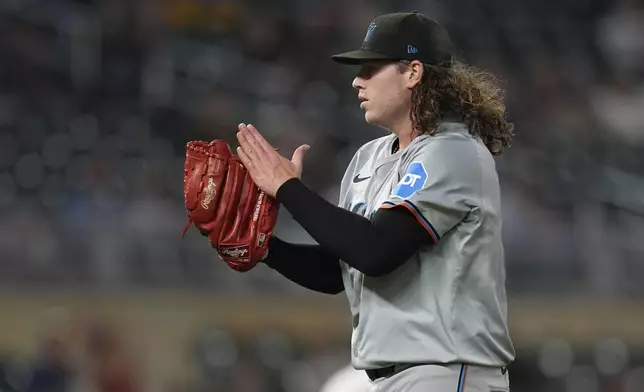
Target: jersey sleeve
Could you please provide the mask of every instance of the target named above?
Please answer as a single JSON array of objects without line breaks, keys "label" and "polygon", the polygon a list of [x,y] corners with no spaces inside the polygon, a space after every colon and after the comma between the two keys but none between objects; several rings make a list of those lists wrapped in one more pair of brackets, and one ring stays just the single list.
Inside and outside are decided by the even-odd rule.
[{"label": "jersey sleeve", "polygon": [[469,140],[436,140],[425,145],[405,160],[401,166],[399,174],[399,181],[380,208],[405,208],[410,211],[429,234],[435,243],[462,220],[476,205],[480,197],[481,180],[480,169],[475,148]]}]

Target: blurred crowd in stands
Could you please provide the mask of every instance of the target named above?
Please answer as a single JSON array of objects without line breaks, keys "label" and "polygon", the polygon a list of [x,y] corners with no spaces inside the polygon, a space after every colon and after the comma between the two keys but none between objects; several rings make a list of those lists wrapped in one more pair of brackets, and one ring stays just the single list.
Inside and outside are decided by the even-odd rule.
[{"label": "blurred crowd in stands", "polygon": [[[366,374],[348,367],[349,350],[345,343],[330,337],[323,343],[307,344],[279,331],[267,330],[250,338],[241,338],[233,331],[216,328],[202,330],[181,350],[165,354],[188,364],[189,372],[160,372],[142,349],[143,336],[100,318],[73,322],[52,320],[42,328],[43,333],[37,337],[38,349],[30,356],[17,356],[5,351],[0,352],[0,391],[5,392],[368,392]],[[560,339],[545,341],[535,349],[519,350],[517,360],[508,368],[512,391],[531,392],[641,392],[644,388],[644,351],[631,349],[620,339],[606,338],[586,347],[578,347]]]},{"label": "blurred crowd in stands", "polygon": [[[267,3],[257,0],[109,0],[8,0],[0,3],[0,254],[4,262],[0,279],[4,287],[92,286],[107,290],[153,287],[209,288],[215,290],[298,290],[265,270],[241,277],[227,272],[202,239],[194,235],[181,242],[179,234],[185,218],[182,202],[182,165],[187,140],[221,138],[233,142],[237,122],[252,122],[286,155],[303,143],[310,143],[303,181],[335,204],[340,179],[351,156],[361,144],[384,133],[365,124],[350,84],[355,70],[329,62],[330,54],[359,46],[370,18],[382,12],[418,9],[448,26],[464,61],[499,75],[507,92],[508,116],[515,122],[517,136],[513,148],[497,160],[502,180],[509,290],[527,293],[613,296],[642,296],[644,287],[636,282],[644,276],[640,235],[644,227],[644,191],[642,147],[644,142],[644,20],[641,4],[635,0],[601,1],[397,1],[285,0]],[[311,241],[283,209],[277,234],[290,241]]]}]

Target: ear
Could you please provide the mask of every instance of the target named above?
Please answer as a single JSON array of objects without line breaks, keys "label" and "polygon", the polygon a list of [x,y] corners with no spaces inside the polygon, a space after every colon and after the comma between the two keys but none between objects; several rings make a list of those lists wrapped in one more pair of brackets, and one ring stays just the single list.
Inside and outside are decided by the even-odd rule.
[{"label": "ear", "polygon": [[413,60],[409,65],[407,71],[407,87],[412,90],[416,86],[421,82],[424,70],[423,64],[417,60]]}]

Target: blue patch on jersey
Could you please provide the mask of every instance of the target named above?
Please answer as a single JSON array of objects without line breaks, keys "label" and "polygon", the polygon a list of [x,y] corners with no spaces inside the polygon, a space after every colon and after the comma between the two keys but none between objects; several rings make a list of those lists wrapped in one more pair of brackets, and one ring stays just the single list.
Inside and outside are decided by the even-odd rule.
[{"label": "blue patch on jersey", "polygon": [[405,174],[393,191],[393,195],[404,198],[408,198],[424,187],[428,176],[426,170],[421,162],[416,161],[410,164]]}]

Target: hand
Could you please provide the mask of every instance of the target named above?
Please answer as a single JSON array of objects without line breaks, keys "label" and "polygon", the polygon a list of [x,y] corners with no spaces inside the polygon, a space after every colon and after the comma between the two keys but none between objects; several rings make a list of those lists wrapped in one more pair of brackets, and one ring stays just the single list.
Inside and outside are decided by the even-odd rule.
[{"label": "hand", "polygon": [[302,145],[296,149],[291,160],[280,155],[263,137],[253,125],[246,125],[242,123],[238,127],[239,131],[237,137],[240,145],[237,149],[237,153],[245,166],[256,185],[274,199],[278,190],[285,182],[293,178],[301,178],[304,155],[311,148],[307,145]]}]

